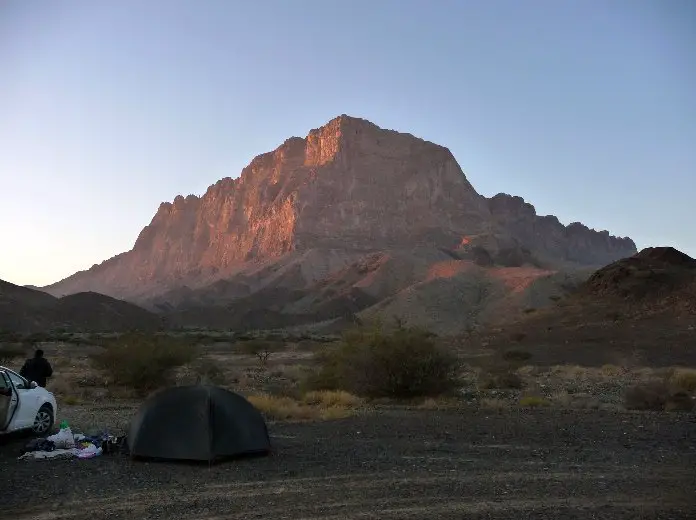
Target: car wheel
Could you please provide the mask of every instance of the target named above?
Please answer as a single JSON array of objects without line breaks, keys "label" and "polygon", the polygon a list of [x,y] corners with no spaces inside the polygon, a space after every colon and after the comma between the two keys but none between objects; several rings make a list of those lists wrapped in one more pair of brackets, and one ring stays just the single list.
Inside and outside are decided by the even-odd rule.
[{"label": "car wheel", "polygon": [[50,405],[45,404],[38,411],[33,423],[32,430],[35,434],[42,435],[48,432],[52,427],[54,422],[53,411]]}]

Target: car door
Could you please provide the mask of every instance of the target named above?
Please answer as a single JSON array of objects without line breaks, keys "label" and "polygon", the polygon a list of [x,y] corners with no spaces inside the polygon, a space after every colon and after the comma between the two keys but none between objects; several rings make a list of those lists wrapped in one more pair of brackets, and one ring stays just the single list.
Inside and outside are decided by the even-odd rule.
[{"label": "car door", "polygon": [[31,387],[27,380],[12,371],[7,371],[6,374],[13,386],[14,390],[18,397],[17,410],[15,415],[14,426],[17,428],[27,428],[32,426],[40,405],[40,398],[37,391]]},{"label": "car door", "polygon": [[8,375],[4,370],[0,370],[0,392],[4,395],[0,395],[0,431],[13,431],[16,427],[14,421],[19,401],[19,397],[12,384]]}]

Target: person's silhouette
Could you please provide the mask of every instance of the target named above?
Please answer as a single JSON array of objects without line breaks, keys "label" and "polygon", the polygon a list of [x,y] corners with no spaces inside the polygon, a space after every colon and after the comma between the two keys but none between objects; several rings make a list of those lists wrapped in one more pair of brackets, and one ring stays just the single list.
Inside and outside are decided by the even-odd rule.
[{"label": "person's silhouette", "polygon": [[38,386],[45,387],[48,378],[52,376],[53,370],[51,365],[44,357],[44,351],[41,349],[37,349],[33,358],[27,359],[21,369],[20,374],[31,382],[32,381],[36,382]]}]

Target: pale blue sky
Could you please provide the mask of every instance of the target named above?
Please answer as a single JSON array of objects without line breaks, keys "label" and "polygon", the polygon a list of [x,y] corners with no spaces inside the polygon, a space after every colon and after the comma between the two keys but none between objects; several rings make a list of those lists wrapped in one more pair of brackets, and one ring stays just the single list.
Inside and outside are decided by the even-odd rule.
[{"label": "pale blue sky", "polygon": [[501,191],[523,196],[543,214],[555,214],[565,223],[576,221],[634,239],[640,247],[671,244],[696,257],[696,233],[691,205],[696,199],[696,2],[689,0],[470,0],[245,0],[3,0],[0,9],[0,278],[19,284],[47,284],[131,248],[140,230],[150,221],[160,203],[181,194],[201,194],[220,177],[235,176],[255,155],[273,149],[289,136],[302,136],[341,113],[366,118],[381,126],[408,132],[449,147],[478,192],[490,196]]}]

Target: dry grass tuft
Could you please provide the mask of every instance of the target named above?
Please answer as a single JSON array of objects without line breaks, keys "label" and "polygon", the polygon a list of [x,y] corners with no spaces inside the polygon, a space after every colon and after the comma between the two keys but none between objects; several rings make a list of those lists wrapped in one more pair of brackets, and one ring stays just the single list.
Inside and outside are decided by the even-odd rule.
[{"label": "dry grass tuft", "polygon": [[427,410],[443,410],[450,409],[458,407],[460,403],[457,399],[451,398],[427,398],[418,405],[418,409]]},{"label": "dry grass tuft", "polygon": [[564,408],[570,408],[573,403],[573,397],[566,391],[558,391],[553,394],[550,399],[552,403]]},{"label": "dry grass tuft", "polygon": [[687,392],[679,391],[681,392],[676,392],[670,395],[665,404],[664,411],[673,412],[691,412],[696,406],[691,396]]},{"label": "dry grass tuft", "polygon": [[484,398],[479,401],[480,407],[493,409],[497,410],[501,410],[509,407],[509,402],[503,399],[495,398]]},{"label": "dry grass tuft", "polygon": [[625,369],[621,367],[615,365],[609,364],[604,364],[600,369],[601,374],[608,377],[614,377],[619,376],[625,373]]},{"label": "dry grass tuft", "polygon": [[523,386],[523,380],[517,373],[510,371],[498,371],[494,372],[482,373],[478,383],[479,388],[484,390],[497,389],[521,389]]},{"label": "dry grass tuft", "polygon": [[673,372],[669,380],[670,385],[677,391],[690,392],[696,392],[696,370],[692,369],[677,368]]},{"label": "dry grass tuft", "polygon": [[354,410],[348,408],[344,408],[336,406],[322,409],[320,416],[321,420],[336,420],[346,418],[354,414]]},{"label": "dry grass tuft", "polygon": [[654,381],[643,384],[635,385],[627,390],[624,395],[624,405],[627,410],[644,410],[663,411],[669,397],[669,389],[665,383],[658,381]]},{"label": "dry grass tuft", "polygon": [[344,391],[335,391],[325,390],[323,391],[312,391],[305,394],[302,400],[304,404],[313,405],[318,405],[326,407],[342,407],[346,408],[353,407],[357,407],[362,405],[364,400],[354,395]]},{"label": "dry grass tuft", "polygon": [[346,392],[336,391],[318,391],[308,393],[300,401],[286,396],[276,396],[269,394],[261,394],[249,396],[248,400],[267,417],[272,420],[289,421],[302,421],[333,420],[347,417],[353,414],[357,408],[363,404],[363,400]]},{"label": "dry grass tuft", "polygon": [[552,367],[551,372],[556,376],[567,379],[575,379],[586,378],[589,370],[585,367],[577,365],[559,365]]},{"label": "dry grass tuft", "polygon": [[521,398],[519,402],[521,406],[530,408],[551,406],[551,402],[547,399],[540,396],[531,395],[527,396]]},{"label": "dry grass tuft", "polygon": [[532,354],[527,351],[516,349],[506,350],[502,355],[502,358],[507,361],[512,362],[519,363],[527,361],[532,358]]},{"label": "dry grass tuft", "polygon": [[280,397],[267,394],[260,394],[246,397],[250,402],[266,416],[270,419],[277,420],[318,420],[321,416],[321,408],[303,404],[289,397]]}]

